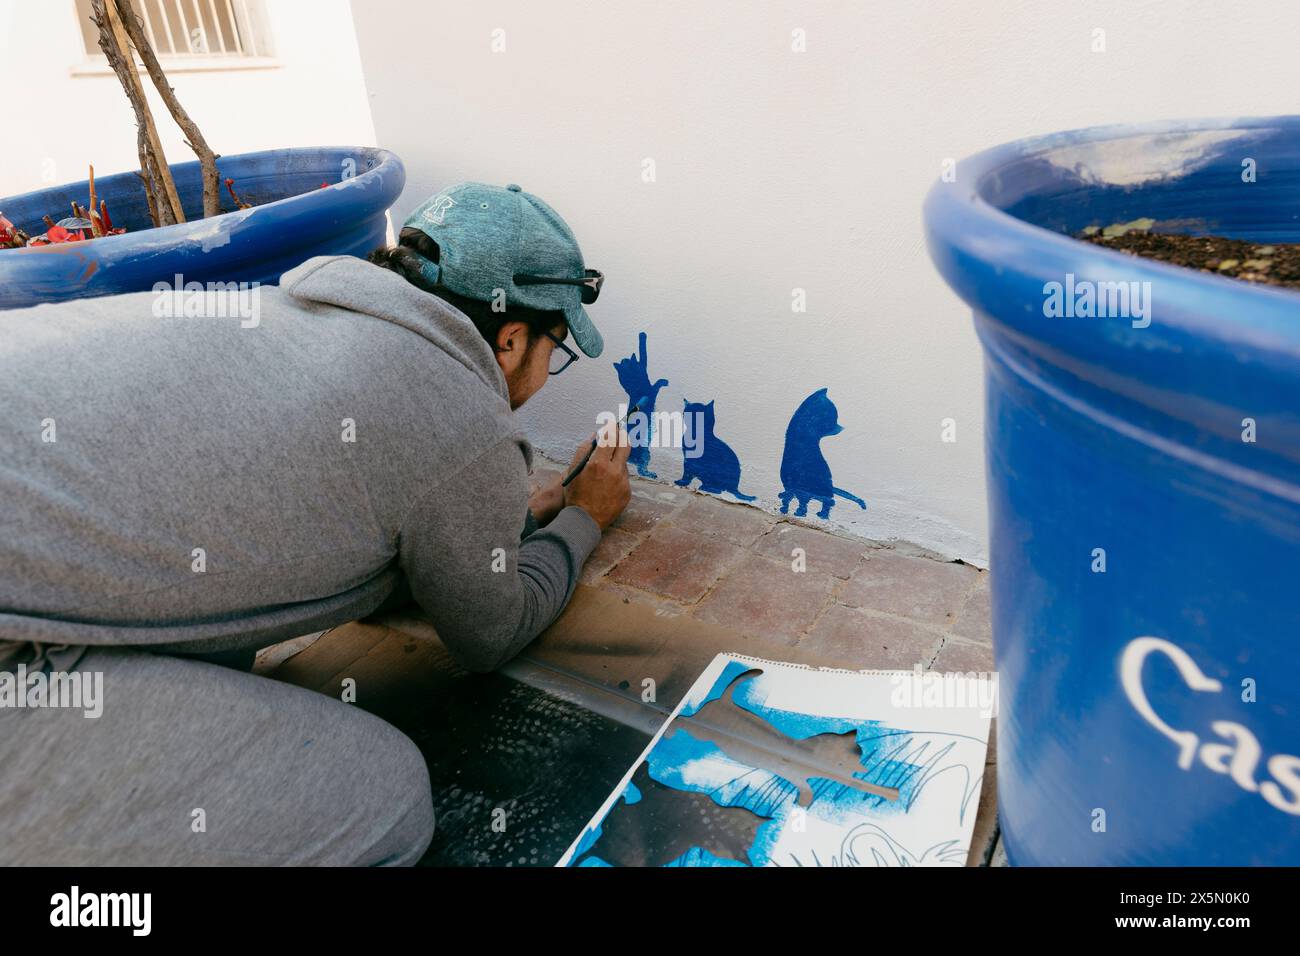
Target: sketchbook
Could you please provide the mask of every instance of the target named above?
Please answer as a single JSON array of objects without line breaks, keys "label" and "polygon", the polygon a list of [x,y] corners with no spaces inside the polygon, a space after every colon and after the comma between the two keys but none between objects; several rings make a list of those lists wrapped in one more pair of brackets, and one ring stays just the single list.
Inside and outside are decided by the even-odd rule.
[{"label": "sketchbook", "polygon": [[996,689],[995,681],[975,675],[942,675],[916,671],[850,671],[815,668],[721,653],[705,669],[639,758],[556,865],[570,866],[961,866],[966,862],[978,805]]}]

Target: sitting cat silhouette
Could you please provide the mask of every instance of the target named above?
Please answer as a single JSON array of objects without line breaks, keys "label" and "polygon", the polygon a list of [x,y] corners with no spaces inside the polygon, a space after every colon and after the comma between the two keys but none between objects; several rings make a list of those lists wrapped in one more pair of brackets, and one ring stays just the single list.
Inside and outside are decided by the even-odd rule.
[{"label": "sitting cat silhouette", "polygon": [[[742,501],[755,501],[756,497],[741,493],[738,488],[741,471],[740,461],[730,446],[716,436],[714,402],[703,404],[684,401],[683,476],[674,483],[687,488],[695,478],[700,481],[700,490],[713,494],[729,493]],[[690,457],[687,453],[688,448],[698,449],[697,457]]]},{"label": "sitting cat silhouette", "polygon": [[866,504],[862,499],[833,485],[831,471],[820,449],[820,442],[823,438],[838,434],[844,429],[837,421],[837,408],[827,395],[827,389],[823,387],[806,398],[795,412],[787,428],[780,475],[784,490],[780,495],[781,513],[786,514],[792,499],[800,499],[795,516],[806,516],[809,502],[821,501],[821,508],[817,517],[828,518],[836,495],[856,503],[865,510]]},{"label": "sitting cat silhouette", "polygon": [[644,440],[635,440],[629,456],[629,463],[636,466],[639,476],[652,479],[658,476],[648,468],[653,435],[654,410],[659,390],[669,384],[667,379],[659,379],[652,385],[649,380],[647,370],[646,343],[647,336],[644,331],[639,334],[639,355],[633,355],[613,363],[621,386],[627,393],[629,407],[639,399],[646,396],[649,400],[641,404],[641,412],[645,414]]}]

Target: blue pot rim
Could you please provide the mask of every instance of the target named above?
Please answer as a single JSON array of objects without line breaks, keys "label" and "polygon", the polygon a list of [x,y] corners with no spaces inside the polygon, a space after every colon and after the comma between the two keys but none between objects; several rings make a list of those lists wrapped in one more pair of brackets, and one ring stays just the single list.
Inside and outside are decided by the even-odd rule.
[{"label": "blue pot rim", "polygon": [[[957,181],[936,183],[925,198],[924,213],[927,241],[932,259],[947,282],[974,310],[1039,342],[1068,341],[1066,325],[1055,320],[1027,322],[1026,298],[1036,310],[1043,303],[1042,284],[1060,280],[1064,273],[1091,274],[1158,283],[1167,309],[1149,328],[1132,331],[1176,344],[1194,336],[1200,349],[1218,347],[1240,357],[1244,351],[1292,357],[1300,380],[1300,292],[1251,283],[1138,257],[1086,243],[1017,218],[993,206],[982,195],[987,182],[1011,165],[1056,149],[1126,138],[1167,134],[1238,130],[1293,129],[1300,135],[1300,115],[1253,118],[1220,118],[1099,126],[1022,139],[983,151],[957,163]],[[1008,296],[1022,307],[1008,309]]]},{"label": "blue pot rim", "polygon": [[[289,210],[295,216],[307,216],[328,210],[338,202],[340,191],[373,189],[388,174],[400,172],[404,182],[404,165],[396,154],[384,148],[369,146],[315,146],[311,147],[286,147],[221,156],[218,163],[297,153],[336,153],[376,157],[380,160],[374,167],[345,180],[262,204],[184,223],[156,227],[93,239],[95,257],[105,260],[127,257],[145,250],[178,246],[216,231],[231,231],[244,220],[256,214],[265,215],[267,210]],[[51,245],[4,250],[0,262],[21,269],[22,258],[69,251],[69,244]],[[52,190],[87,192],[90,181],[84,180],[0,198],[0,209]],[[382,212],[388,209],[394,197],[385,196],[382,189],[375,189],[374,212]],[[170,164],[173,174],[199,167],[199,161]],[[126,176],[136,176],[133,170],[96,177],[100,183]]]}]

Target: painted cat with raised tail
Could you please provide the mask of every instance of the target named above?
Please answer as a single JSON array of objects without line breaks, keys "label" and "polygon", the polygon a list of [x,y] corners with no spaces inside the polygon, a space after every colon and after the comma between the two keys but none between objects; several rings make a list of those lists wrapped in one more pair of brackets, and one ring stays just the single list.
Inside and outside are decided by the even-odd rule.
[{"label": "painted cat with raised tail", "polygon": [[659,391],[670,383],[662,377],[651,385],[647,371],[646,334],[643,330],[639,335],[639,355],[632,355],[613,363],[621,386],[627,394],[629,406],[641,399],[640,409],[647,424],[642,437],[633,442],[629,463],[635,466],[640,477],[652,479],[658,476],[649,469],[650,451],[653,440],[654,411]]},{"label": "painted cat with raised tail", "polygon": [[695,478],[700,481],[700,490],[713,494],[729,493],[743,501],[755,501],[756,497],[741,493],[738,488],[741,471],[739,458],[729,445],[716,436],[714,401],[704,404],[684,401],[684,448],[693,447],[699,450],[698,457],[683,456],[683,476],[674,483],[687,488]]},{"label": "painted cat with raised tail", "polygon": [[841,433],[844,427],[838,423],[838,412],[825,387],[807,397],[795,412],[787,428],[780,475],[784,490],[779,496],[782,514],[788,513],[790,502],[797,497],[799,501],[795,516],[805,516],[810,502],[821,501],[818,517],[829,518],[835,495],[855,503],[865,510],[867,504],[860,498],[833,485],[830,468],[820,448],[821,439]]}]

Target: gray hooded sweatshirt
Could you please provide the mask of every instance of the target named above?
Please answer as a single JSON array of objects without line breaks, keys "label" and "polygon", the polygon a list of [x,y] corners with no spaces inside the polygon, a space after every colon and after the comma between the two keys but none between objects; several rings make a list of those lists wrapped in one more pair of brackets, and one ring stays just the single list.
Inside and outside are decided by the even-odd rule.
[{"label": "gray hooded sweatshirt", "polygon": [[512,657],[556,617],[572,594],[581,566],[601,535],[587,512],[568,506],[545,528],[537,531],[526,513],[532,450],[509,406],[506,383],[490,348],[464,314],[389,271],[350,256],[316,257],[285,274],[279,287],[260,287],[255,318],[167,317],[159,296],[148,292],[0,312],[0,662],[49,657],[66,666],[85,645],[132,645],[187,654],[258,647],[365,616],[407,586],[457,660],[472,670],[490,670]]}]

